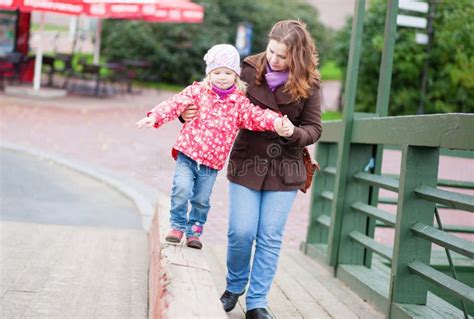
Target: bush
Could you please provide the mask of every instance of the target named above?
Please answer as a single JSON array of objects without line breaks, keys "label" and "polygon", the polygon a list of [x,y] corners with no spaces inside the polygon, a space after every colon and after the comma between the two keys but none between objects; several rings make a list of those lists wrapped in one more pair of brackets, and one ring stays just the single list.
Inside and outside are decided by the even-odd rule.
[{"label": "bush", "polygon": [[103,29],[102,50],[105,57],[109,60],[124,59],[145,59],[151,61],[155,67],[147,73],[148,77],[154,78],[159,77],[160,80],[172,83],[186,84],[202,78],[205,65],[202,59],[206,51],[213,45],[219,43],[235,43],[237,24],[241,22],[250,22],[253,26],[252,53],[263,51],[266,45],[268,32],[275,22],[285,19],[300,19],[306,23],[309,30],[315,39],[322,56],[329,54],[331,33],[318,21],[318,14],[316,10],[302,0],[293,1],[275,0],[241,0],[237,1],[217,0],[201,0],[195,2],[205,6],[205,18],[203,24],[164,24],[135,21],[113,20],[105,21]]},{"label": "bush", "polygon": [[[429,59],[428,85],[426,100],[424,107],[425,113],[474,112],[474,21],[474,3],[470,0],[447,0],[445,1],[436,1],[435,16],[433,21],[434,33],[434,39],[431,53],[427,56],[425,51],[426,47],[415,42],[416,29],[398,27],[394,57],[389,111],[390,115],[416,114],[419,103],[422,72],[425,57]],[[372,0],[364,21],[364,32],[362,42],[362,55],[358,78],[358,88],[356,101],[357,111],[374,112],[375,108],[381,56],[383,48],[383,35],[387,2],[383,0]],[[352,21],[349,19],[346,25],[335,37],[335,59],[345,75],[347,59],[349,51],[349,41]]]},{"label": "bush", "polygon": [[336,80],[340,81],[343,80],[342,73],[341,69],[339,67],[335,62],[334,60],[325,60],[325,62],[323,66],[322,66],[320,70],[322,79],[326,81],[329,80]]}]

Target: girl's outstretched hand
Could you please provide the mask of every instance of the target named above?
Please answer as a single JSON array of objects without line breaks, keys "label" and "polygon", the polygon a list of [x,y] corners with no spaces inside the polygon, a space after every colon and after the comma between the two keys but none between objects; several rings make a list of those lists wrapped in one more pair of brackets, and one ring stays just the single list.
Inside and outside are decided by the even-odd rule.
[{"label": "girl's outstretched hand", "polygon": [[156,118],[152,116],[148,116],[136,122],[136,126],[139,128],[143,128],[141,127],[145,126],[149,128],[153,127],[156,122]]},{"label": "girl's outstretched hand", "polygon": [[291,137],[293,134],[294,130],[294,126],[292,122],[287,118],[287,115],[284,115],[282,119],[277,119],[275,122],[275,130],[280,136],[285,137]]}]

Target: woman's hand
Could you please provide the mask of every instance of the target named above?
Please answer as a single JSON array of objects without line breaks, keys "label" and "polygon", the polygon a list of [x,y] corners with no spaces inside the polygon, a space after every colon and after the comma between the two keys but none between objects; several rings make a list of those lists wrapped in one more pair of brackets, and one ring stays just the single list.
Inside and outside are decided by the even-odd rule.
[{"label": "woman's hand", "polygon": [[196,106],[194,105],[190,105],[192,106],[187,107],[185,111],[183,111],[180,115],[185,122],[189,122],[191,120],[197,115],[198,111]]},{"label": "woman's hand", "polygon": [[141,128],[144,126],[148,127],[149,128],[153,127],[156,122],[156,118],[154,116],[150,115],[150,116],[144,118],[136,122],[136,126],[139,128]]},{"label": "woman's hand", "polygon": [[292,122],[287,118],[287,115],[284,115],[283,118],[278,118],[275,122],[274,126],[277,133],[278,134],[283,137],[291,137],[293,134],[294,130],[294,126]]}]

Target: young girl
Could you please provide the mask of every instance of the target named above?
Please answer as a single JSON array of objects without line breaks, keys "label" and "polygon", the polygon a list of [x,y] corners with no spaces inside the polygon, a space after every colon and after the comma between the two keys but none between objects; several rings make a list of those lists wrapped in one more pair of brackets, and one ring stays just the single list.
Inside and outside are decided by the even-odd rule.
[{"label": "young girl", "polygon": [[[195,82],[176,95],[158,105],[149,112],[146,117],[136,123],[139,128],[144,126],[157,128],[165,123],[178,117],[188,106],[195,105],[199,111],[194,119],[184,124],[173,148],[177,156],[176,168],[172,187],[170,216],[171,230],[166,237],[166,241],[179,243],[185,233],[187,246],[198,249],[203,248],[200,239],[210,206],[210,196],[218,171],[222,169],[235,137],[240,128],[258,131],[275,131],[281,136],[291,136],[294,127],[289,120],[270,110],[264,110],[252,104],[245,96],[246,84],[240,80],[240,59],[238,51],[232,45],[220,44],[212,47],[204,57],[207,66],[205,79],[201,82]],[[191,204],[191,210],[187,218],[188,200]]]}]

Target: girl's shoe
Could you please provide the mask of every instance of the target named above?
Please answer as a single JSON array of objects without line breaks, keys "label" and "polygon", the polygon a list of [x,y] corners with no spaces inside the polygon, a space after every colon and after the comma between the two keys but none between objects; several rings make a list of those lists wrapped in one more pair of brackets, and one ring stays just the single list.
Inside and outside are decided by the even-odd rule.
[{"label": "girl's shoe", "polygon": [[174,243],[180,243],[183,236],[183,232],[179,230],[176,229],[172,229],[167,235],[165,239],[166,241]]},{"label": "girl's shoe", "polygon": [[191,248],[200,249],[202,248],[202,244],[199,238],[197,237],[188,237],[186,243],[187,246]]}]

